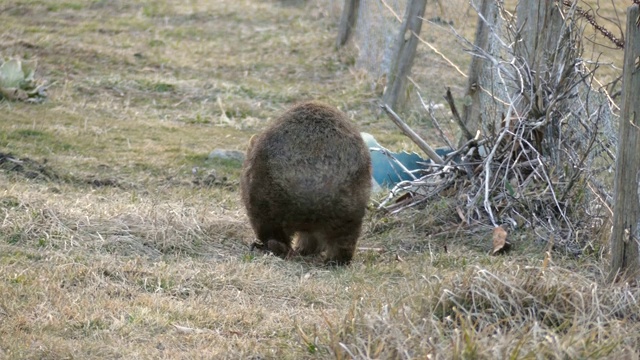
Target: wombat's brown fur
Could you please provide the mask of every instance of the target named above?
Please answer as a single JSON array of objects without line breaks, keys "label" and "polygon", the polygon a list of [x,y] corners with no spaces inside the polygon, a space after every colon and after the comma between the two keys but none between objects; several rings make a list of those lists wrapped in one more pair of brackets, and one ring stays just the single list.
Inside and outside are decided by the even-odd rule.
[{"label": "wombat's brown fur", "polygon": [[[277,255],[284,257],[295,252],[304,255],[323,253],[325,262],[336,264],[348,264],[353,256],[371,190],[371,163],[369,151],[359,133],[342,112],[335,108],[318,102],[307,102],[295,106],[287,111],[265,130],[251,139],[240,182],[242,200],[246,208],[252,226],[260,243],[255,246],[268,249]],[[292,237],[297,233],[298,237],[296,249],[292,249]]]}]

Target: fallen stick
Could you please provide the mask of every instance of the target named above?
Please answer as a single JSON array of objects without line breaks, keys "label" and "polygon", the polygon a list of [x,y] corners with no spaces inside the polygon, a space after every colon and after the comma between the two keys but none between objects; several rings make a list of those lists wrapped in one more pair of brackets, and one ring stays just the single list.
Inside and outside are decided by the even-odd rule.
[{"label": "fallen stick", "polygon": [[392,121],[401,129],[404,134],[408,137],[431,159],[438,164],[444,164],[443,159],[416,133],[386,104],[382,104],[381,107],[389,116]]},{"label": "fallen stick", "polygon": [[372,251],[380,253],[386,252],[384,248],[372,247],[358,247],[357,250],[360,251]]}]

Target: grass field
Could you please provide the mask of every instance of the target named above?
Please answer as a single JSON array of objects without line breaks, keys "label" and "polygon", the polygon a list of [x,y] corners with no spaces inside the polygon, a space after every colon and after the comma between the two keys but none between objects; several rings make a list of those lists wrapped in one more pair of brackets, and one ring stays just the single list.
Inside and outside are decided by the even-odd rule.
[{"label": "grass field", "polygon": [[[375,104],[378,94],[365,73],[354,68],[355,49],[334,50],[337,15],[327,1],[225,0],[134,0],[7,0],[0,3],[0,56],[38,59],[37,76],[50,82],[49,99],[41,104],[0,101],[0,359],[183,358],[305,359],[316,358],[517,359],[638,359],[640,338],[640,291],[633,286],[606,283],[606,251],[595,251],[576,257],[549,250],[528,231],[511,233],[512,251],[502,256],[491,256],[491,227],[456,225],[456,213],[439,201],[394,217],[370,210],[352,266],[328,269],[301,259],[285,260],[248,250],[254,237],[238,198],[239,162],[207,159],[213,148],[244,150],[251,135],[293,102],[314,98],[336,105],[391,149],[413,148],[379,113]],[[452,87],[460,97],[465,81],[434,54],[422,48],[414,77],[428,98],[440,99],[444,85]],[[473,35],[474,24],[463,0],[455,0],[442,7],[430,1],[427,16],[441,16],[454,21],[464,34]],[[440,28],[429,29],[429,39],[464,69],[470,60]],[[594,249],[604,249],[603,239],[591,239]]]}]

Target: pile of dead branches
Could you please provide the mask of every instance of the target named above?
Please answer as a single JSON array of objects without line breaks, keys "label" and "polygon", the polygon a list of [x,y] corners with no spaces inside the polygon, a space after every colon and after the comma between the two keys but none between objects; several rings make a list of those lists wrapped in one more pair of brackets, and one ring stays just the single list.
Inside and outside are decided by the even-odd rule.
[{"label": "pile of dead branches", "polygon": [[[458,147],[439,132],[452,151],[442,159],[386,105],[380,105],[389,116],[431,159],[413,180],[398,183],[380,205],[381,209],[394,213],[445,197],[452,200],[459,218],[450,220],[471,226],[484,225],[506,227],[510,229],[532,229],[541,240],[554,242],[556,246],[561,245],[563,250],[578,254],[591,244],[594,236],[607,226],[612,214],[610,206],[617,134],[613,113],[615,105],[603,88],[593,87],[594,69],[590,70],[580,57],[580,34],[575,23],[567,22],[560,44],[545,67],[537,66],[537,73],[511,45],[518,41],[504,41],[500,54],[507,59],[497,57],[468,43],[472,54],[483,58],[495,68],[495,88],[501,87],[501,92],[491,94],[496,102],[503,105],[499,118],[485,119],[476,134],[472,134],[461,120],[449,89],[445,97],[454,119],[460,128],[463,140]],[[431,108],[424,106],[439,131],[439,124]],[[517,33],[506,34],[516,40]]]}]

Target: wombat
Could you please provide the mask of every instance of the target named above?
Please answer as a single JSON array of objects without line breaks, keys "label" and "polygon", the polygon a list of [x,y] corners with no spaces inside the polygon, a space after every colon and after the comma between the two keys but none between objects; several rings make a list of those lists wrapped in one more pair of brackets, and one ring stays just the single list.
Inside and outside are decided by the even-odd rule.
[{"label": "wombat", "polygon": [[[242,200],[245,206],[253,229],[260,243],[253,243],[256,247],[269,250],[278,256],[285,257],[295,254],[305,255],[322,254],[325,263],[339,265],[349,264],[354,254],[371,189],[371,163],[369,151],[357,129],[338,109],[319,102],[306,102],[294,106],[284,113],[262,132],[251,139],[240,183]],[[292,245],[295,233],[297,237],[296,246]]]}]

